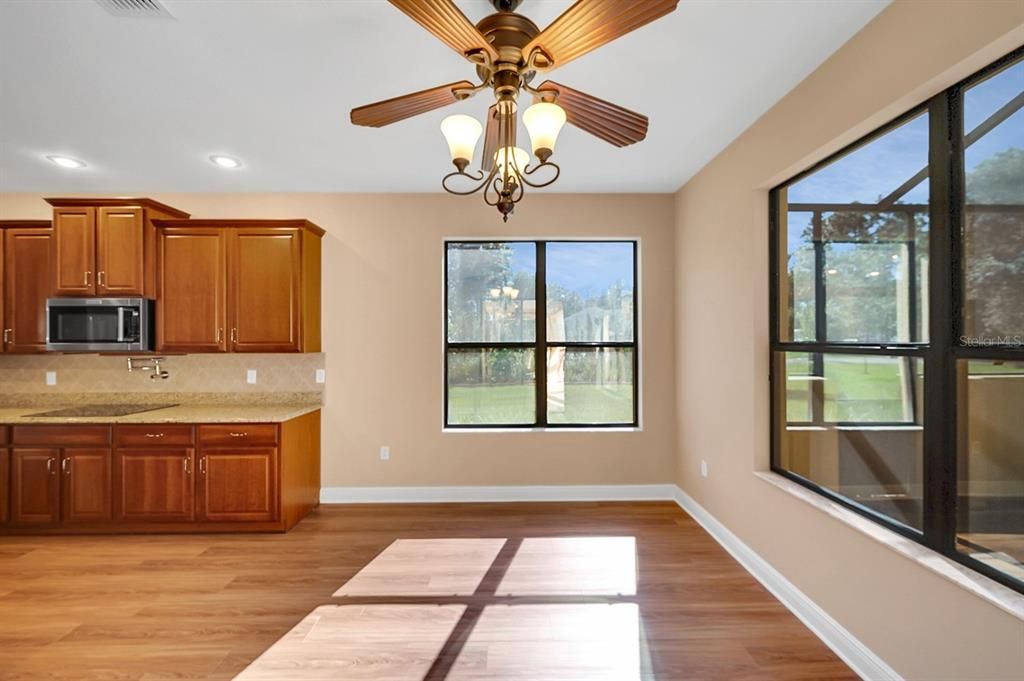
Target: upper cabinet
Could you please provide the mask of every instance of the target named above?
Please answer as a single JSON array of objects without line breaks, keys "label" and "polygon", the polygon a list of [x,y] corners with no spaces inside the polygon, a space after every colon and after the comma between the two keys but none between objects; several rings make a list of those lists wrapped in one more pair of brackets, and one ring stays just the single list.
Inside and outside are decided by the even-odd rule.
[{"label": "upper cabinet", "polygon": [[158,249],[157,352],[320,352],[321,246],[322,229],[305,220],[158,220]]},{"label": "upper cabinet", "polygon": [[52,198],[47,200],[54,208],[53,237],[51,249],[54,278],[53,293],[59,296],[143,296],[151,298],[156,297],[156,240],[154,220],[165,218],[187,218],[188,214],[150,199],[104,199]]},{"label": "upper cabinet", "polygon": [[32,353],[45,351],[46,336],[45,317],[45,302],[52,289],[51,249],[52,231],[49,221],[0,221],[0,321],[2,328],[0,351],[11,353]]}]

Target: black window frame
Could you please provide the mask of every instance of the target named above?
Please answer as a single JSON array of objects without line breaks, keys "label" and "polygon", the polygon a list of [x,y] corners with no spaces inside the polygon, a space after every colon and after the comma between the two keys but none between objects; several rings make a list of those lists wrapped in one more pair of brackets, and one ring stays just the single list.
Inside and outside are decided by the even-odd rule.
[{"label": "black window frame", "polygon": [[[447,430],[542,429],[619,429],[640,427],[640,294],[639,259],[640,241],[635,238],[595,238],[555,238],[533,239],[513,238],[471,239],[447,238],[443,240],[444,258],[444,364],[443,389],[444,409],[443,428]],[[535,316],[536,332],[534,341],[504,342],[471,342],[453,341],[449,339],[447,316],[449,283],[448,279],[449,267],[448,257],[450,244],[509,244],[513,243],[535,244],[536,250],[535,295]],[[547,245],[557,243],[612,243],[629,244],[632,248],[633,292],[632,316],[633,336],[631,341],[551,341],[547,339],[546,319],[547,295],[546,267]],[[460,349],[518,349],[531,350],[535,353],[534,358],[536,401],[534,422],[513,424],[493,423],[479,424],[451,423],[449,416],[449,351]],[[546,359],[548,349],[561,347],[568,349],[628,349],[632,351],[632,421],[595,423],[591,422],[550,423],[547,414],[547,380]]]},{"label": "black window frame", "polygon": [[[1024,582],[957,550],[958,455],[958,401],[967,397],[957,393],[957,361],[966,359],[1024,361],[1024,345],[971,346],[963,336],[965,269],[963,258],[965,193],[963,108],[965,91],[1024,58],[1023,45],[777,186],[769,190],[769,292],[770,466],[771,470],[1018,592],[1024,593]],[[928,340],[910,343],[860,343],[822,342],[824,319],[816,314],[816,341],[780,341],[780,297],[784,275],[779,258],[785,225],[780,224],[780,191],[882,136],[926,111],[928,115],[929,239]],[[788,352],[811,353],[820,360],[822,354],[853,354],[917,358],[923,361],[923,487],[922,530],[917,530],[781,466],[781,428],[787,424],[785,392],[775,386],[786,377],[779,374],[779,354]],[[825,305],[821,284],[816,276],[816,311]],[[869,422],[856,424],[832,423],[827,425],[907,425]],[[910,204],[894,204],[898,210]]]}]

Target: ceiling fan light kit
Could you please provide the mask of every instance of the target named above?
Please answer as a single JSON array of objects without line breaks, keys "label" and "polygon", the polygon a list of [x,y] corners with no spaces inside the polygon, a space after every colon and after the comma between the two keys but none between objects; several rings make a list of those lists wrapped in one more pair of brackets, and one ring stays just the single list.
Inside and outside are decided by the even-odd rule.
[{"label": "ceiling fan light kit", "polygon": [[[531,84],[538,72],[547,72],[673,11],[680,0],[578,0],[542,32],[529,18],[515,12],[522,0],[491,0],[497,10],[474,26],[451,0],[389,0],[392,4],[476,66],[479,85],[464,80],[352,109],[351,122],[359,126],[380,127],[460,101],[491,88],[496,102],[488,109],[485,126],[464,113],[447,117],[441,125],[456,170],[442,178],[443,189],[456,195],[467,195],[482,191],[486,204],[496,207],[506,222],[527,188],[547,187],[558,179],[561,168],[550,160],[563,125],[568,122],[619,148],[645,139],[649,122],[647,117],[585,93],[548,80],[533,88]],[[529,132],[535,164],[529,153],[516,145],[519,94],[524,91],[533,97],[533,104],[523,111],[523,122]],[[480,135],[485,137],[479,171],[468,173]],[[455,183],[469,181],[465,189],[458,189]]]}]

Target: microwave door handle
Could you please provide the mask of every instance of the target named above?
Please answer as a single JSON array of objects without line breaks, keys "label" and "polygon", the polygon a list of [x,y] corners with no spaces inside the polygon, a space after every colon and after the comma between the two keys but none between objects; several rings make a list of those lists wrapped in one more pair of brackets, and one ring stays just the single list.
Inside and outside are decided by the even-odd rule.
[{"label": "microwave door handle", "polygon": [[126,308],[122,307],[117,307],[117,342],[125,342],[125,316]]}]

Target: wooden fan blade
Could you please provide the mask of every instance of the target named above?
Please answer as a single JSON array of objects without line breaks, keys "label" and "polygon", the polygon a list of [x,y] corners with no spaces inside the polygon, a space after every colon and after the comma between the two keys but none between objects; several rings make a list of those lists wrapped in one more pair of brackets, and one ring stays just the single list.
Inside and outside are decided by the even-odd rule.
[{"label": "wooden fan blade", "polygon": [[498,53],[480,32],[451,0],[389,0],[393,5],[464,57],[468,57],[474,53],[486,53],[492,61],[497,61]]},{"label": "wooden fan blade", "polygon": [[[484,143],[481,161],[481,168],[486,172],[490,172],[494,165],[495,155],[498,151],[501,125],[509,114],[515,117],[515,113],[499,113],[499,104],[494,104],[487,111],[487,121],[484,134]],[[511,128],[511,138],[507,146],[516,147],[516,122],[514,118]]]},{"label": "wooden fan blade", "polygon": [[539,61],[538,66],[549,68],[561,66],[582,55],[606,44],[675,10],[679,0],[579,0],[525,46],[522,53],[528,57],[538,47],[550,61],[549,66]]},{"label": "wooden fan blade", "polygon": [[487,110],[487,120],[484,135],[484,142],[481,161],[481,167],[484,172],[490,172],[494,165],[494,157],[498,147],[499,128],[498,107],[496,103]]},{"label": "wooden fan blade", "polygon": [[356,125],[372,127],[380,127],[433,110],[449,105],[459,100],[455,90],[474,87],[470,81],[459,81],[355,108],[351,112],[351,122]]},{"label": "wooden fan blade", "polygon": [[643,115],[585,93],[552,81],[545,81],[537,89],[541,91],[555,91],[559,93],[556,103],[566,111],[566,121],[620,148],[644,140],[648,131],[649,119]]}]

